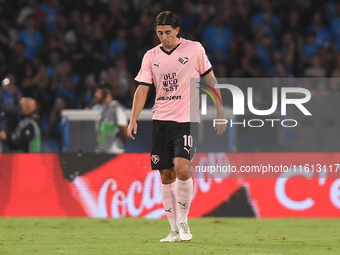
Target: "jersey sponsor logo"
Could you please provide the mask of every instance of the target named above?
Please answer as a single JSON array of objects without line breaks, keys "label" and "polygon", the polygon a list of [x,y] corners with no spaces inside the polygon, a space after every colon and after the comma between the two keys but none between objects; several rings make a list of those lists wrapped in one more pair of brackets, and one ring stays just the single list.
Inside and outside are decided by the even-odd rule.
[{"label": "jersey sponsor logo", "polygon": [[151,159],[154,164],[157,164],[158,163],[160,159],[158,155],[151,155]]},{"label": "jersey sponsor logo", "polygon": [[167,73],[163,75],[163,82],[162,80],[163,86],[163,91],[166,92],[177,91],[179,84],[178,86],[178,81],[176,77],[177,76],[176,72],[172,72],[174,73]]},{"label": "jersey sponsor logo", "polygon": [[189,149],[185,147],[184,148],[188,153],[189,155],[190,153],[190,149]]},{"label": "jersey sponsor logo", "polygon": [[181,57],[177,60],[182,64],[184,65],[190,60],[186,57]]},{"label": "jersey sponsor logo", "polygon": [[160,101],[171,100],[180,100],[181,98],[180,94],[179,96],[160,96],[155,100],[162,100]]},{"label": "jersey sponsor logo", "polygon": [[158,64],[154,63],[153,65],[159,68],[160,62]]}]

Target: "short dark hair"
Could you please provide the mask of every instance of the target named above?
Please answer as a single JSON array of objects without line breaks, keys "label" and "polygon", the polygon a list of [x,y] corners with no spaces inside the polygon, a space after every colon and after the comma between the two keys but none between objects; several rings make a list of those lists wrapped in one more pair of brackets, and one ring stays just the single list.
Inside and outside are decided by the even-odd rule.
[{"label": "short dark hair", "polygon": [[179,27],[179,21],[175,13],[174,13],[170,11],[166,11],[162,12],[157,16],[155,20],[154,25],[155,28],[160,25],[170,25],[171,27],[175,29],[175,28]]}]

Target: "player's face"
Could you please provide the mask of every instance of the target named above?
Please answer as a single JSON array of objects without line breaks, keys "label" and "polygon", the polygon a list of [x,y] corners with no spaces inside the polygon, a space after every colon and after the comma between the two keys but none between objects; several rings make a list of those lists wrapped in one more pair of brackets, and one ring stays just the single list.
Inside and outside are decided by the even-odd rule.
[{"label": "player's face", "polygon": [[159,39],[163,45],[163,46],[166,50],[170,50],[176,47],[178,43],[178,40],[177,35],[179,31],[179,27],[175,29],[172,26],[168,25],[162,25],[156,27],[156,32]]}]

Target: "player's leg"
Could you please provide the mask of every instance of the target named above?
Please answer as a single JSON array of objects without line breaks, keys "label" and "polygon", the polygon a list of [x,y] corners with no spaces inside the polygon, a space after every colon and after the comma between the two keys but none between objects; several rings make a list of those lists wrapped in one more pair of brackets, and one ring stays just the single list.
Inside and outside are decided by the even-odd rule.
[{"label": "player's leg", "polygon": [[171,227],[171,231],[167,237],[160,240],[160,242],[176,242],[180,241],[179,237],[179,233],[177,225],[178,211],[178,207],[176,189],[176,176],[175,171],[173,166],[172,168],[160,170],[161,180],[161,190],[162,200],[165,212],[168,219]]},{"label": "player's leg", "polygon": [[168,130],[168,122],[164,121],[153,121],[152,139],[151,160],[151,168],[154,170],[159,170],[161,177],[161,192],[162,200],[165,212],[168,219],[171,227],[171,231],[169,235],[165,238],[161,239],[160,242],[174,242],[179,241],[178,232],[177,222],[178,214],[178,208],[176,190],[176,177],[174,168],[173,157],[173,152],[172,145],[170,137],[170,130]]},{"label": "player's leg", "polygon": [[193,181],[190,175],[190,161],[187,159],[179,157],[176,157],[174,161],[175,161],[175,168],[177,179],[177,194],[179,209],[178,222],[179,234],[181,241],[188,241],[192,239],[192,235],[188,225],[188,216],[190,208],[193,191]]},{"label": "player's leg", "polygon": [[178,225],[179,229],[179,234],[181,241],[187,241],[191,240],[192,236],[191,232],[188,225],[188,216],[190,208],[193,191],[193,181],[191,177],[190,170],[191,163],[190,161],[194,155],[195,149],[195,143],[197,130],[197,125],[192,123],[176,123],[174,130],[175,130],[174,135],[176,137],[173,142],[174,146],[174,153],[175,157],[174,159],[175,169],[177,180],[177,195],[179,207]]}]

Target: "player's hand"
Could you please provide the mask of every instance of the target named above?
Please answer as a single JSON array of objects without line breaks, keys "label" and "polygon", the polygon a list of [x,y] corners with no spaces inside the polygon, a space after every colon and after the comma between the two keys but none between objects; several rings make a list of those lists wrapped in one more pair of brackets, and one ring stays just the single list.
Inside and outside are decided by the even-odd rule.
[{"label": "player's hand", "polygon": [[[227,124],[216,124],[215,126],[215,130],[217,130],[217,135],[221,136],[226,130],[227,128]],[[221,119],[225,120],[226,119],[225,116],[224,111],[218,111],[217,114],[216,119]]]},{"label": "player's hand", "polygon": [[0,139],[1,141],[5,141],[7,139],[7,135],[6,134],[4,131],[0,131]]},{"label": "player's hand", "polygon": [[[134,134],[138,133],[137,132],[137,122],[135,121],[131,121],[131,119],[129,125],[127,129],[127,133],[128,137],[134,140],[136,138],[132,135]],[[133,131],[133,134],[132,133]]]}]

